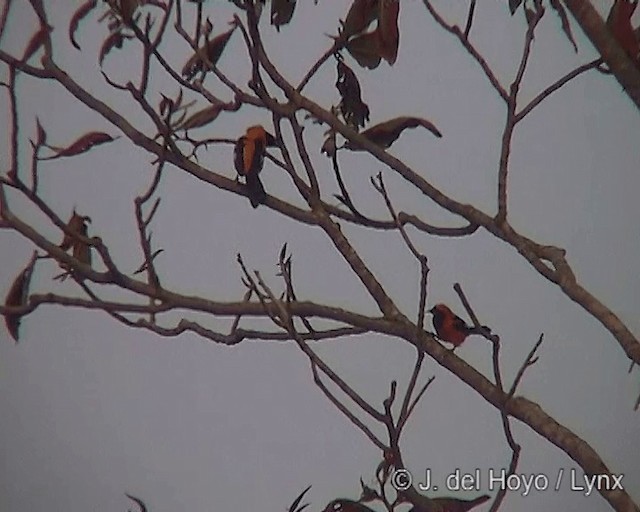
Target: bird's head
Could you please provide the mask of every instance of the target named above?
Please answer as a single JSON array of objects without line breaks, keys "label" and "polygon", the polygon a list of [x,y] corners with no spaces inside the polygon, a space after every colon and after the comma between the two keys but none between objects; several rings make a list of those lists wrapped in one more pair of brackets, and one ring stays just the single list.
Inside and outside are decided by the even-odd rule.
[{"label": "bird's head", "polygon": [[436,313],[443,314],[451,313],[451,310],[446,305],[442,303],[439,303],[429,310],[429,312],[435,315]]},{"label": "bird's head", "polygon": [[261,125],[254,125],[247,128],[246,133],[246,138],[251,138],[257,140],[263,140],[266,146],[270,146],[272,147],[277,146],[276,138],[271,134],[265,130],[265,128]]}]

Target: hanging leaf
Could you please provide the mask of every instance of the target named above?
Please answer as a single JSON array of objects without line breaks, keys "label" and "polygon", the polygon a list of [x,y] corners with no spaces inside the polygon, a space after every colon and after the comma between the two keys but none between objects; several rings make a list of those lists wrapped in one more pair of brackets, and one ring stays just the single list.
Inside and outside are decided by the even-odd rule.
[{"label": "hanging leaf", "polygon": [[[6,297],[5,302],[5,307],[21,307],[27,305],[30,283],[37,256],[35,252],[28,264],[18,275],[13,282]],[[19,341],[19,330],[21,319],[23,315],[17,314],[5,314],[5,323],[9,333],[16,343]]]},{"label": "hanging leaf", "polygon": [[162,98],[159,104],[159,108],[160,114],[164,116],[168,113],[172,111],[174,108],[174,104],[173,100],[161,93]]},{"label": "hanging leaf", "polygon": [[218,104],[212,105],[195,113],[179,124],[175,128],[175,130],[187,130],[201,127],[214,121],[218,116],[225,106],[222,102]]},{"label": "hanging leaf", "polygon": [[354,0],[349,10],[346,18],[342,25],[342,29],[340,33],[340,37],[346,40],[352,36],[361,33],[366,30],[373,21],[377,18],[379,13],[378,6],[379,0]]},{"label": "hanging leaf", "polygon": [[607,24],[616,40],[620,46],[635,63],[640,63],[640,42],[634,31],[631,22],[631,18],[638,4],[637,0],[633,2],[629,0],[615,0],[607,19]]},{"label": "hanging leaf", "polygon": [[337,71],[338,77],[335,85],[339,92],[342,98],[340,108],[345,122],[356,129],[360,127],[364,127],[369,118],[369,107],[361,100],[361,88],[355,73],[345,64],[340,59],[337,63]]},{"label": "hanging leaf", "polygon": [[378,67],[381,60],[379,44],[379,39],[377,33],[374,31],[354,38],[349,41],[346,46],[347,49],[360,66],[370,69],[374,69]]},{"label": "hanging leaf", "polygon": [[67,157],[77,155],[86,152],[95,146],[117,140],[106,133],[100,132],[89,132],[81,137],[69,146],[65,148],[57,149],[57,153],[50,157],[41,158],[40,160],[49,160],[62,157]]},{"label": "hanging leaf", "polygon": [[279,32],[280,26],[288,24],[291,20],[296,6],[296,0],[272,0],[271,7],[271,23]]},{"label": "hanging leaf", "polygon": [[574,39],[571,29],[569,21],[568,16],[565,9],[560,0],[550,0],[550,4],[553,9],[557,12],[561,20],[561,26],[563,31],[573,46],[576,53],[578,50],[577,45]]},{"label": "hanging leaf", "polygon": [[[362,135],[374,143],[386,149],[390,147],[398,138],[405,129],[421,126],[427,129],[437,137],[442,137],[441,133],[434,124],[425,119],[408,116],[402,116],[373,126],[363,132]],[[345,142],[345,148],[356,151],[363,149],[350,141]]]},{"label": "hanging leaf", "polygon": [[45,144],[46,142],[47,135],[39,120],[40,119],[36,117],[37,127],[37,145],[40,146]]},{"label": "hanging leaf", "polygon": [[337,150],[336,139],[336,135],[334,130],[330,130],[321,148],[321,153],[327,155],[327,157],[332,158],[335,156]]},{"label": "hanging leaf", "polygon": [[120,31],[114,32],[106,39],[101,47],[99,55],[99,65],[102,66],[103,61],[107,54],[114,48],[122,48],[124,41],[131,37],[124,34]]},{"label": "hanging leaf", "polygon": [[523,0],[509,0],[509,8],[512,16],[515,13],[520,6],[522,4]]},{"label": "hanging leaf", "polygon": [[201,47],[185,64],[182,70],[182,75],[188,80],[190,80],[199,72],[209,68],[205,66],[205,56],[208,60],[210,65],[215,66],[222,54],[224,49],[236,27],[235,26],[229,30],[219,35]]},{"label": "hanging leaf", "polygon": [[399,43],[398,17],[399,13],[399,0],[380,0],[380,14],[378,23],[378,27],[376,31],[378,35],[379,52],[380,56],[386,60],[390,66],[394,64],[397,58]]},{"label": "hanging leaf", "polygon": [[72,44],[75,48],[79,50],[81,49],[75,38],[75,33],[77,30],[81,21],[97,6],[97,0],[89,0],[81,5],[74,13],[71,19],[69,26],[69,38]]},{"label": "hanging leaf", "polygon": [[52,28],[48,26],[43,26],[40,30],[35,33],[29,41],[22,57],[21,62],[26,63],[44,44]]}]

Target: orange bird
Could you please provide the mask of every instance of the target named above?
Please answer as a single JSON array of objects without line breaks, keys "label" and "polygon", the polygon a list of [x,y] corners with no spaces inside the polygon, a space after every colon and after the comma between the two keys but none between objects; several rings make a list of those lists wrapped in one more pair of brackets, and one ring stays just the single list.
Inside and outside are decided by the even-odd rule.
[{"label": "orange bird", "polygon": [[474,327],[470,327],[459,317],[453,313],[449,307],[444,304],[440,303],[434,306],[429,312],[433,314],[433,325],[436,331],[437,335],[441,340],[452,344],[454,349],[462,344],[470,334],[481,334],[486,331],[490,331],[487,327],[483,326],[479,328]]},{"label": "orange bird", "polygon": [[274,136],[270,134],[260,125],[256,125],[248,128],[244,136],[241,136],[236,143],[234,153],[234,162],[237,173],[245,178],[249,198],[252,206],[255,208],[266,200],[266,193],[262,184],[259,178],[259,174],[263,167],[265,151],[267,146],[276,146],[276,141]]}]

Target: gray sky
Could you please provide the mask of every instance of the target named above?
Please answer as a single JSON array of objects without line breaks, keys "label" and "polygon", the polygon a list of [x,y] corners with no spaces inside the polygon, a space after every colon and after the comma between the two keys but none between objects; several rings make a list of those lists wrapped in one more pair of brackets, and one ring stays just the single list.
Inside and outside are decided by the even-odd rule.
[{"label": "gray sky", "polygon": [[[150,512],[197,511],[283,511],[306,485],[314,484],[308,496],[315,512],[335,497],[358,497],[359,478],[370,481],[381,455],[314,386],[307,359],[293,343],[246,342],[231,348],[205,342],[190,333],[171,340],[121,326],[105,314],[50,306],[39,309],[23,321],[19,346],[0,328],[0,510],[126,511],[125,491],[145,499]],[[635,334],[640,332],[638,216],[640,115],[613,77],[590,71],[550,97],[516,129],[510,171],[510,224],[541,243],[563,246],[580,282],[613,310]],[[610,333],[537,273],[513,249],[482,231],[464,239],[441,239],[409,231],[429,259],[429,303],[445,302],[462,311],[451,285],[459,281],[481,319],[502,337],[503,374],[508,384],[541,332],[546,335],[539,363],[528,371],[518,391],[591,444],[636,500],[640,502],[639,417],[631,409],[639,390],[639,373],[627,374],[628,361]],[[420,1],[404,1],[400,13],[400,49],[397,64],[364,71],[347,58],[360,80],[373,124],[398,115],[421,115],[435,122],[445,136],[439,141],[419,129],[405,132],[389,151],[453,198],[495,213],[499,146],[506,111],[476,65],[455,40],[436,26]],[[263,207],[253,210],[246,199],[204,186],[188,175],[169,168],[159,189],[163,201],[153,224],[154,241],[166,250],[156,261],[165,287],[217,300],[238,301],[244,292],[235,258],[237,251],[276,288],[275,264],[281,244],[289,242],[299,297],[375,315],[376,307],[321,230],[299,226]],[[152,176],[151,159],[122,138],[79,157],[41,166],[41,193],[63,219],[74,207],[93,218],[90,234],[101,236],[121,268],[133,270],[141,263],[132,199],[143,191]],[[429,359],[422,377],[437,376],[408,425],[402,447],[408,466],[418,474],[428,466],[439,480],[458,467],[465,471],[506,468],[510,456],[497,410]],[[405,387],[413,365],[414,348],[383,336],[367,335],[316,344],[317,352],[366,398],[379,407],[393,378]],[[263,22],[264,42],[283,73],[295,83],[326,47],[350,1],[300,1],[293,22],[278,33]],[[142,128],[148,124],[123,93],[108,89],[97,69],[97,54],[106,28],[92,15],[78,31],[82,54],[67,41],[68,2],[47,1],[54,32],[56,61],[86,88]],[[33,136],[37,114],[54,145],[64,145],[89,129],[120,133],[57,86],[20,76],[20,106],[25,134]],[[415,318],[420,272],[397,233],[382,233],[342,224],[343,230],[405,314]],[[368,177],[382,170],[396,207],[442,225],[460,225],[370,156],[341,153],[342,171],[358,206],[375,217],[386,218],[384,203],[368,184]],[[576,56],[559,29],[559,21],[549,12],[540,26],[522,92],[523,104],[566,72],[596,55],[576,24],[573,30],[581,52]],[[479,1],[472,39],[506,86],[511,81],[522,45],[523,19],[509,16],[505,1]],[[502,510],[598,512],[608,507],[599,495],[583,497],[566,484],[560,492],[509,493]],[[523,424],[514,423],[514,435],[523,448],[518,473],[547,475],[553,482],[559,469],[575,467],[571,459]],[[0,234],[0,289],[4,294],[33,248],[16,233]],[[250,124],[270,124],[270,114],[246,106],[191,135],[237,137]],[[15,6],[2,49],[23,51],[35,19],[25,2]],[[218,65],[244,87],[248,77],[242,38],[236,32]],[[305,92],[326,108],[337,101],[334,63],[327,63]],[[327,196],[337,191],[328,161],[318,153],[323,129],[308,123],[305,134]],[[491,379],[491,351],[486,341],[471,338],[457,354]],[[105,71],[123,83],[140,72],[135,50],[107,56]],[[73,283],[52,283],[57,267],[45,263],[37,269],[33,290],[80,295]],[[286,199],[296,198],[283,172],[267,162],[262,175],[267,190]],[[201,156],[201,165],[232,177],[231,148],[216,147]],[[61,235],[36,212],[14,197],[12,206],[57,242]],[[224,30],[232,12],[229,2],[209,1],[216,34]],[[186,43],[170,38],[162,49],[177,69],[190,54]],[[463,25],[467,2],[436,3],[446,17]],[[177,86],[158,74],[151,86],[175,96]],[[228,320],[198,317],[207,327],[225,330]],[[224,99],[231,99],[223,85],[208,77],[209,88]],[[0,146],[0,168],[7,169],[7,134]],[[7,102],[3,93],[0,115],[6,116]],[[29,146],[23,134],[24,164]]]}]

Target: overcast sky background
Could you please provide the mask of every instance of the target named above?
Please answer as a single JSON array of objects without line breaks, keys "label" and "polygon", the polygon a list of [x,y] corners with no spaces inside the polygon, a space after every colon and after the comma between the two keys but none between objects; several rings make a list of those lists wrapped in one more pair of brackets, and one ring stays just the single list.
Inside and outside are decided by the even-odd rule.
[{"label": "overcast sky background", "polygon": [[[0,336],[0,511],[123,511],[130,505],[123,492],[142,497],[152,512],[197,511],[283,511],[310,482],[311,511],[319,511],[334,497],[359,497],[359,478],[370,481],[382,454],[314,386],[307,359],[293,343],[245,342],[231,348],[206,342],[191,333],[170,339],[122,326],[103,313],[48,306],[23,319],[20,344],[15,346],[3,327]],[[639,259],[640,115],[613,77],[590,71],[553,95],[518,125],[513,141],[509,188],[510,224],[538,242],[563,246],[580,282],[618,315],[634,333],[640,333]],[[480,318],[502,337],[503,374],[508,384],[542,331],[546,335],[539,363],[528,371],[518,391],[591,444],[612,471],[626,474],[622,483],[637,503],[640,499],[640,416],[631,409],[639,390],[639,370],[627,375],[628,362],[617,342],[599,323],[533,270],[515,250],[482,231],[462,239],[441,239],[410,230],[413,240],[429,257],[429,305],[443,301],[462,311],[451,285],[460,282]],[[446,194],[493,214],[496,208],[497,168],[505,108],[469,55],[433,21],[421,2],[404,0],[400,12],[400,49],[397,64],[368,71],[346,58],[361,80],[363,98],[371,107],[371,124],[399,115],[421,115],[433,121],[445,135],[439,141],[421,129],[406,131],[390,150]],[[156,260],[163,285],[177,291],[223,301],[240,300],[244,292],[236,252],[279,290],[275,264],[282,243],[289,243],[299,297],[376,315],[376,307],[321,230],[298,225],[264,207],[252,210],[246,198],[219,191],[171,168],[165,173],[159,191],[163,201],[153,224],[154,240],[165,252]],[[81,156],[41,165],[40,192],[62,219],[74,208],[93,218],[90,234],[102,237],[119,266],[132,272],[141,262],[132,201],[153,177],[152,159],[123,138]],[[438,480],[458,467],[465,471],[507,467],[510,455],[497,410],[447,372],[427,359],[422,377],[437,376],[407,427],[402,447],[408,467],[420,474],[429,466]],[[321,356],[368,400],[380,407],[393,378],[404,389],[413,366],[414,348],[386,337],[365,335],[313,345]],[[45,2],[54,31],[55,60],[86,88],[142,129],[150,125],[126,94],[108,88],[99,72],[96,56],[107,29],[95,12],[79,29],[80,53],[66,39],[72,1]],[[262,19],[265,45],[284,74],[296,84],[327,45],[350,1],[299,1],[293,22],[278,33]],[[38,115],[53,145],[64,146],[89,130],[120,133],[58,86],[19,76],[23,165]],[[343,230],[404,313],[415,319],[420,272],[397,233],[382,233],[342,224]],[[369,184],[369,177],[382,170],[396,207],[441,225],[461,225],[370,157],[342,152],[341,165],[355,202],[371,215],[386,219],[385,205]],[[576,55],[561,33],[559,21],[550,10],[539,28],[521,96],[522,105],[566,72],[597,56],[576,24],[572,27],[581,52]],[[508,16],[507,1],[483,0],[478,6],[471,38],[506,86],[514,76],[522,45],[524,18]],[[561,492],[510,493],[501,510],[598,512],[609,506],[599,495],[585,497],[565,483]],[[524,425],[513,422],[515,438],[523,446],[518,472],[556,477],[558,470],[576,467],[565,454]],[[0,289],[4,295],[33,248],[16,233],[0,232]],[[270,125],[270,113],[245,106],[236,114],[225,113],[212,125],[191,134],[203,137],[238,137],[250,123]],[[20,54],[36,25],[27,1],[15,4],[1,48]],[[107,57],[104,70],[116,81],[138,80],[140,48],[131,43]],[[249,77],[242,39],[236,32],[218,65],[244,87]],[[323,129],[306,122],[306,138],[328,199],[336,190],[329,161],[319,154]],[[337,102],[334,64],[329,62],[305,91],[326,108]],[[490,346],[473,337],[456,353],[492,380]],[[81,294],[73,283],[52,282],[58,267],[45,263],[37,267],[32,291]],[[299,203],[285,173],[267,161],[262,175],[267,191]],[[202,166],[233,178],[231,147],[215,147],[199,158]],[[62,234],[12,194],[10,205],[58,244]],[[215,34],[224,31],[233,11],[228,1],[208,1]],[[187,44],[171,36],[161,48],[178,70],[191,52]],[[435,3],[447,19],[464,25],[467,1]],[[156,106],[161,90],[174,97],[179,89],[164,74],[153,74],[151,102]],[[8,134],[6,122],[0,149],[0,168],[8,168]],[[198,316],[205,326],[226,331],[229,321]],[[206,83],[221,98],[232,96],[211,76]],[[0,116],[7,120],[6,93],[3,89]],[[605,15],[610,1],[595,2]]]}]

